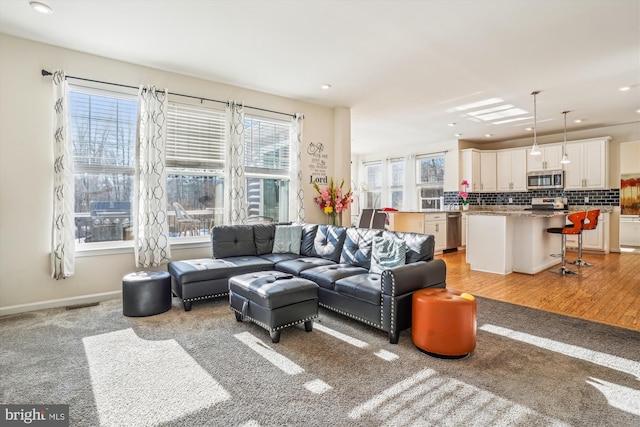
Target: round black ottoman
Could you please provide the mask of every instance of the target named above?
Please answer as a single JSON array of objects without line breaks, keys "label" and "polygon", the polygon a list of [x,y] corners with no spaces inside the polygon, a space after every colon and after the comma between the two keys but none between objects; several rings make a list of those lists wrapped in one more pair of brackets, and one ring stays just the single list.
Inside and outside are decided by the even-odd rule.
[{"label": "round black ottoman", "polygon": [[171,277],[168,272],[148,271],[142,271],[128,274],[123,279],[122,283],[123,315],[131,317],[136,317],[149,316],[162,313],[170,309],[172,305],[171,290]]}]

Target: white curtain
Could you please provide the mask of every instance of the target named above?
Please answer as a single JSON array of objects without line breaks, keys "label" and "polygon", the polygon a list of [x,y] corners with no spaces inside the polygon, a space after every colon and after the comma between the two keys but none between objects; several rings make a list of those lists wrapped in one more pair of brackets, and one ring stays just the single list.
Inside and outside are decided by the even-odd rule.
[{"label": "white curtain", "polygon": [[51,259],[52,277],[56,279],[63,279],[73,275],[75,271],[75,253],[74,184],[73,151],[68,122],[68,104],[66,76],[63,71],[53,71],[54,111],[53,141],[54,149],[54,178],[52,240]]},{"label": "white curtain", "polygon": [[169,261],[171,257],[169,241],[169,226],[167,212],[166,171],[165,167],[167,91],[157,89],[152,86],[141,86],[138,95],[139,105],[138,154],[135,180],[134,211],[135,260],[136,266],[145,268],[154,267]]},{"label": "white curtain", "polygon": [[303,116],[296,114],[291,120],[290,143],[290,169],[289,198],[291,202],[289,205],[289,221],[296,222],[304,222],[305,213],[304,210],[304,192],[302,186],[302,173],[301,164],[302,160],[301,153],[303,129]]},{"label": "white curtain", "polygon": [[381,174],[381,186],[379,200],[379,206],[376,204],[373,208],[380,209],[391,205],[391,201],[389,200],[390,194],[389,188],[390,176],[390,165],[391,163],[389,158],[382,159]]},{"label": "white curtain", "polygon": [[234,225],[246,223],[247,216],[246,203],[246,182],[244,168],[244,143],[243,139],[244,127],[244,107],[234,102],[229,102],[226,107],[226,121],[227,125],[226,129],[225,148],[226,159],[225,176],[224,184],[225,188],[224,207],[224,225]]},{"label": "white curtain", "polygon": [[416,177],[416,156],[412,154],[405,157],[404,164],[404,178],[403,195],[402,210],[407,211],[413,211],[417,210],[416,207],[417,192],[416,186],[417,182]]}]

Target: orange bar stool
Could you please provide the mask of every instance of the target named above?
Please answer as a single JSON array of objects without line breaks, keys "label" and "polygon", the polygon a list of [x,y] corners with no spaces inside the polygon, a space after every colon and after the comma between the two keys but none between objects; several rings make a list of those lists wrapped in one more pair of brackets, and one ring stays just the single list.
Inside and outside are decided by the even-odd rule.
[{"label": "orange bar stool", "polygon": [[473,351],[476,345],[476,300],[472,295],[451,289],[435,288],[426,288],[414,292],[412,298],[412,340],[418,349],[432,356],[451,359],[463,358]]},{"label": "orange bar stool", "polygon": [[[598,218],[600,214],[600,209],[593,210],[587,211],[586,217],[586,221],[583,223],[582,230],[592,230],[596,228],[598,224]],[[570,264],[581,266],[592,266],[593,264],[587,262],[582,259],[582,233],[580,233],[578,237],[578,259],[574,261],[570,262]],[[572,227],[572,225],[566,227]]]},{"label": "orange bar stool", "polygon": [[574,212],[568,216],[568,220],[572,222],[572,226],[559,227],[547,228],[547,233],[561,234],[562,236],[561,256],[562,260],[561,268],[549,270],[554,273],[565,275],[577,274],[577,272],[570,270],[566,268],[566,236],[569,234],[581,234],[583,224],[585,220],[587,212]]}]

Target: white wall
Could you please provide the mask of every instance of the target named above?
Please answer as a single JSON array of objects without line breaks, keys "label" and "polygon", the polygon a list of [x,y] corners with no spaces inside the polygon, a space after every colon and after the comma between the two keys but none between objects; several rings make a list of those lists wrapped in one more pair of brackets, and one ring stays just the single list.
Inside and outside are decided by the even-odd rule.
[{"label": "white wall", "polygon": [[[336,169],[334,159],[344,159],[349,149],[350,139],[334,142],[335,135],[346,135],[350,133],[348,120],[340,120],[338,125],[334,124],[334,109],[280,97],[77,52],[0,34],[0,315],[39,308],[85,302],[116,295],[121,289],[121,280],[124,275],[135,270],[132,251],[107,255],[77,257],[76,276],[60,281],[50,279],[50,240],[51,236],[53,155],[52,144],[52,78],[42,78],[40,70],[64,69],[68,75],[131,85],[150,84],[167,88],[172,92],[223,100],[233,99],[254,106],[289,113],[300,113],[305,115],[303,144],[313,141],[323,143],[329,155],[328,174],[349,174],[348,170]],[[323,214],[313,207],[313,188],[304,181],[306,220],[310,222],[327,221]],[[212,256],[209,244],[198,248],[185,249],[173,248],[172,253],[174,260]],[[303,154],[303,169],[309,165],[309,158]]]}]

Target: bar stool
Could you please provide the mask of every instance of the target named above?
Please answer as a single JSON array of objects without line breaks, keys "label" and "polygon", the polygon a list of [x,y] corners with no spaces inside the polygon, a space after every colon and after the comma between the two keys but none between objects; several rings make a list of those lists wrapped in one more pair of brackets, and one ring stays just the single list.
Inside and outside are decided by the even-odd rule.
[{"label": "bar stool", "polygon": [[568,216],[568,220],[572,222],[573,226],[547,228],[547,233],[562,234],[562,244],[561,251],[562,264],[560,268],[549,270],[554,273],[565,275],[577,274],[577,272],[566,269],[566,235],[571,234],[581,234],[582,228],[587,212],[574,212]]},{"label": "bar stool", "polygon": [[[600,209],[587,211],[586,218],[586,222],[583,223],[582,230],[592,230],[596,228],[598,223],[598,218],[600,214]],[[582,260],[582,233],[580,233],[578,237],[578,259],[574,261],[570,262],[570,264],[581,266],[592,266],[593,264],[587,262]],[[567,225],[567,227],[573,227],[573,225]]]}]

